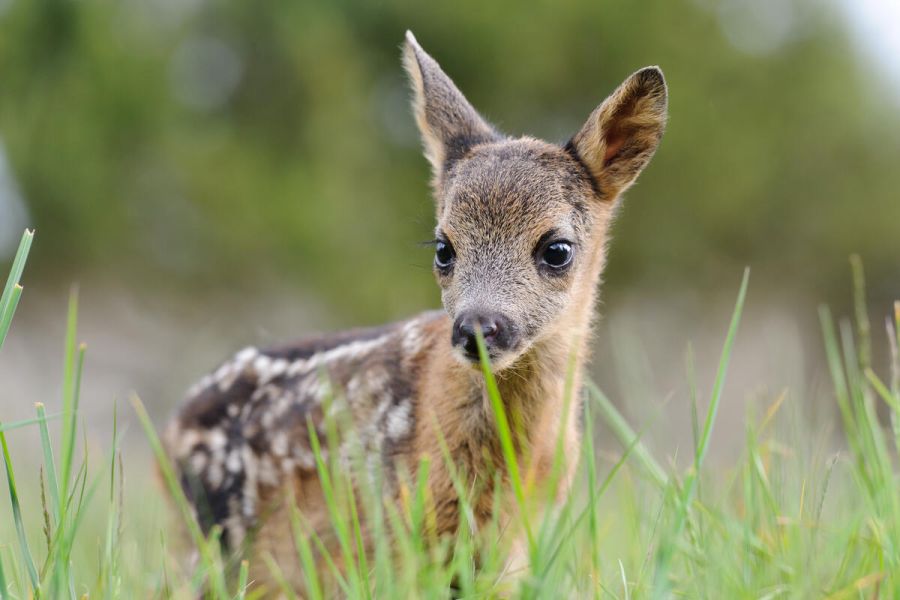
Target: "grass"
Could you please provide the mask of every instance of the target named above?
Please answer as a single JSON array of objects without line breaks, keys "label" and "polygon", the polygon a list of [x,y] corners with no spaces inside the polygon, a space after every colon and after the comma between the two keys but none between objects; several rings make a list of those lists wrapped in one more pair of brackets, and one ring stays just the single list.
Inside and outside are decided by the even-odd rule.
[{"label": "grass", "polygon": [[[319,474],[340,549],[320,573],[311,568],[325,544],[296,509],[289,518],[307,598],[444,598],[451,586],[459,597],[586,598],[900,598],[900,490],[897,485],[900,431],[900,303],[887,323],[891,368],[880,376],[875,367],[861,262],[854,257],[855,318],[836,321],[825,306],[819,311],[838,418],[834,439],[824,446],[781,393],[758,418],[747,418],[742,455],[731,465],[708,466],[712,436],[748,287],[745,272],[707,403],[699,400],[691,359],[686,374],[692,393],[693,446],[686,470],[677,469],[677,459],[655,457],[641,437],[649,424],[629,424],[597,386],[589,382],[584,391],[583,443],[574,492],[559,508],[544,515],[532,509],[541,492],[521,468],[516,415],[508,414],[485,361],[483,370],[510,480],[508,496],[496,502],[518,507],[516,522],[509,526],[498,517],[476,531],[470,489],[447,453],[433,460],[449,461],[459,499],[463,525],[454,539],[436,539],[430,519],[427,461],[401,479],[401,502],[380,503],[378,472],[353,486],[331,451],[338,430],[330,425],[322,440],[310,429]],[[77,343],[77,294],[72,292],[65,344],[61,412],[49,413],[38,403],[34,419],[0,424],[0,433],[9,499],[0,511],[0,596],[12,598],[212,597],[254,598],[250,565],[221,556],[215,530],[205,538],[195,523],[141,400],[130,401],[173,497],[175,510],[198,552],[196,564],[188,566],[174,547],[173,525],[164,520],[163,492],[140,475],[124,483],[130,467],[122,457],[117,414],[110,415],[114,432],[100,455],[84,440],[78,422],[79,394],[85,347]],[[0,302],[0,349],[23,291],[19,283],[33,235],[26,231]],[[530,564],[521,574],[504,571],[516,531],[522,534]],[[618,439],[621,451],[611,460],[603,460],[594,445],[597,428],[603,425]],[[23,469],[15,445],[29,435],[40,441],[37,467]],[[286,598],[296,597],[286,582],[291,576],[263,557]],[[374,539],[372,552],[361,552],[364,528]]]}]

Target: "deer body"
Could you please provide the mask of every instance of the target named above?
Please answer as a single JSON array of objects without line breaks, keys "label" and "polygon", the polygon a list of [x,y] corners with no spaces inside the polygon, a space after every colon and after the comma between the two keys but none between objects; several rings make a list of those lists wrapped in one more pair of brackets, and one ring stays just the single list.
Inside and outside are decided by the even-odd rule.
[{"label": "deer body", "polygon": [[[429,462],[428,481],[436,534],[453,533],[459,525],[458,501],[441,446],[443,442],[457,467],[483,490],[472,502],[479,524],[491,518],[494,476],[508,483],[495,421],[478,363],[474,332],[480,328],[506,411],[518,419],[517,449],[526,479],[541,484],[549,475],[560,439],[566,461],[556,497],[568,494],[578,449],[577,402],[565,400],[568,374],[577,398],[588,347],[596,290],[605,262],[607,232],[620,196],[650,159],[663,132],[666,110],[666,87],[660,71],[652,67],[633,74],[594,113],[565,147],[527,137],[507,138],[484,121],[435,62],[408,33],[403,59],[414,88],[414,109],[431,167],[437,210],[435,273],[442,290],[443,309],[384,327],[340,334],[273,349],[246,348],[196,385],[166,433],[168,449],[182,473],[183,485],[205,530],[220,524],[225,545],[236,550],[248,544],[251,556],[271,555],[296,587],[301,585],[287,503],[291,497],[306,521],[333,551],[333,529],[318,476],[309,427],[324,441],[328,414],[343,414],[349,434],[336,450],[364,456],[363,470],[382,472],[385,501],[399,501],[398,476],[414,472],[423,459]],[[264,562],[254,559],[254,580],[270,579]]]}]

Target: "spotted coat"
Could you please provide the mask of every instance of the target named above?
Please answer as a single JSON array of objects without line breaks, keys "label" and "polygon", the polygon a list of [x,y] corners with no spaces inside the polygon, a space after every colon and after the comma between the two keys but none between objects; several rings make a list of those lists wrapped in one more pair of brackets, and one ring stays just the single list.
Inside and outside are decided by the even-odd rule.
[{"label": "spotted coat", "polygon": [[394,460],[408,442],[413,429],[418,355],[425,343],[423,328],[440,317],[440,313],[428,313],[401,323],[308,340],[278,348],[246,347],[196,384],[166,433],[167,446],[179,469],[183,488],[205,533],[217,524],[223,527],[222,540],[228,547],[237,547],[257,525],[264,508],[259,504],[274,495],[288,483],[296,483],[317,473],[310,431],[321,441],[325,458],[326,416],[350,418],[352,438],[341,440],[341,447],[349,452],[350,444],[358,443],[366,457],[379,457],[373,468],[391,475],[396,467]]}]

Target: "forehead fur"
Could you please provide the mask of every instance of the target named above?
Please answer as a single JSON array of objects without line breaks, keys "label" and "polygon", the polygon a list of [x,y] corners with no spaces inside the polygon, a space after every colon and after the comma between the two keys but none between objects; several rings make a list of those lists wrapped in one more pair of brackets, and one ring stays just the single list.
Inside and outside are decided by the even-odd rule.
[{"label": "forehead fur", "polygon": [[461,159],[453,162],[446,170],[439,191],[439,219],[449,216],[459,208],[473,209],[485,216],[505,220],[514,214],[517,219],[539,218],[557,211],[574,212],[583,218],[587,217],[593,190],[591,178],[586,169],[562,148],[546,142],[526,137],[478,145]]}]

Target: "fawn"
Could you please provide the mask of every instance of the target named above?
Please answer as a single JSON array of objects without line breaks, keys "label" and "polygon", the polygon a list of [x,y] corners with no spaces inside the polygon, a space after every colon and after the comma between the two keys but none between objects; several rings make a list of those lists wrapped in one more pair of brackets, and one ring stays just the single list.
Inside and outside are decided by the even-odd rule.
[{"label": "fawn", "polygon": [[[556,498],[568,494],[578,452],[578,402],[564,402],[564,387],[574,364],[574,390],[579,389],[588,346],[598,282],[604,268],[608,233],[621,193],[631,185],[655,152],[667,121],[667,88],[661,70],[648,66],[627,78],[590,116],[579,132],[562,146],[527,137],[504,136],[480,116],[435,61],[407,31],[402,58],[414,92],[413,109],[432,171],[436,213],[434,272],[441,289],[443,309],[386,326],[315,338],[278,348],[245,348],[197,384],[166,432],[166,443],[204,532],[219,524],[224,546],[257,558],[269,553],[296,587],[302,586],[287,509],[289,494],[306,521],[328,546],[331,525],[312,448],[310,428],[324,441],[326,415],[338,411],[348,416],[350,434],[365,455],[368,467],[384,472],[384,499],[399,502],[395,475],[402,469],[414,470],[422,458],[429,459],[428,482],[436,534],[452,533],[459,524],[457,495],[441,447],[442,442],[467,478],[488,482],[472,503],[479,523],[491,518],[494,477],[508,480],[494,418],[479,365],[476,331],[481,330],[493,374],[508,413],[517,415],[520,436],[516,447],[532,482],[547,479],[559,439],[567,459]],[[254,581],[270,579],[264,562],[252,560]]]}]

